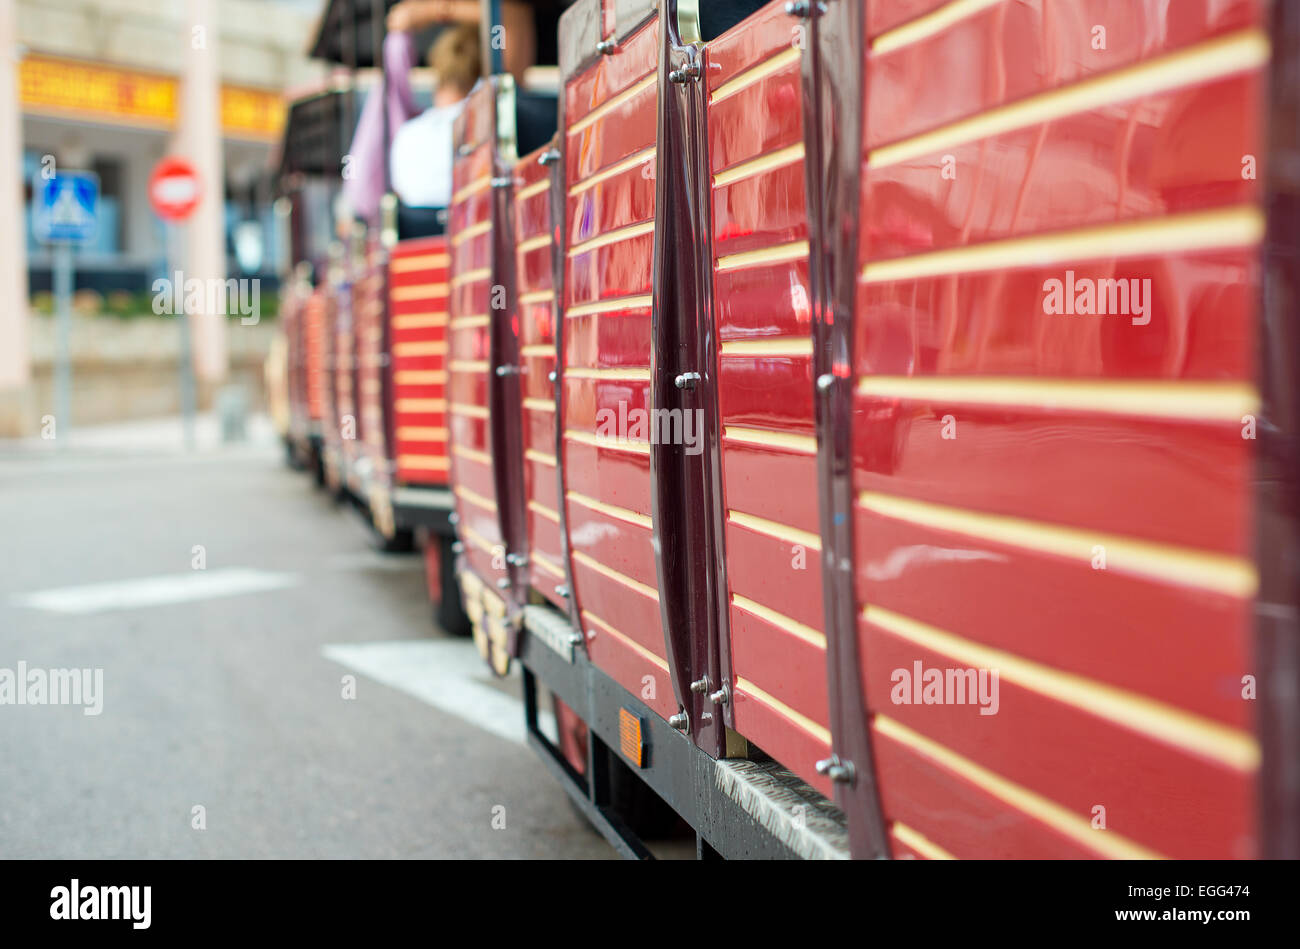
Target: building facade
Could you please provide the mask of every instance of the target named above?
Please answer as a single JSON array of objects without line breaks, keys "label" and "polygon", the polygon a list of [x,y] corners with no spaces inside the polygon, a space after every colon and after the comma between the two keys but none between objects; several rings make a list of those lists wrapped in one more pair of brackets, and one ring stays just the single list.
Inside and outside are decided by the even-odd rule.
[{"label": "building facade", "polygon": [[[0,97],[0,267],[0,435],[34,431],[27,338],[31,299],[51,289],[51,252],[36,240],[32,228],[33,186],[44,168],[89,170],[98,173],[102,192],[96,242],[77,251],[77,288],[108,293],[146,295],[154,280],[177,267],[199,278],[256,277],[273,287],[279,249],[271,215],[270,170],[284,121],[286,92],[321,81],[324,68],[305,56],[321,6],[311,0],[0,0]],[[181,155],[196,166],[203,194],[191,220],[169,229],[152,212],[147,195],[150,171],[166,155]],[[225,376],[225,320],[204,313],[193,319],[199,380],[215,384]]]}]

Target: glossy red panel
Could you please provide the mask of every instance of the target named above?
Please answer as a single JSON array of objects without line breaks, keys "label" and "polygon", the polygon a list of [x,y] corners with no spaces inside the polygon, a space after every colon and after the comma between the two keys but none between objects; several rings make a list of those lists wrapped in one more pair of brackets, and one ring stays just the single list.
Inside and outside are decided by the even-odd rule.
[{"label": "glossy red panel", "polygon": [[483,187],[468,196],[462,201],[453,205],[449,211],[448,233],[458,232],[473,223],[485,220],[489,217],[492,198],[492,189],[488,187]]},{"label": "glossy red panel", "polygon": [[[570,246],[566,263],[566,280],[565,293],[570,305],[595,301],[602,298],[649,294],[652,286],[653,233],[643,233],[625,237],[615,242],[584,250]],[[650,348],[646,339],[644,348]]]},{"label": "glossy red panel", "polygon": [[[457,447],[462,447],[480,453],[486,453],[489,447],[486,432],[486,419],[470,416],[460,411],[453,403],[449,408],[448,421],[452,437],[451,441]],[[491,492],[487,492],[487,496],[492,497]]]},{"label": "glossy red panel", "polygon": [[657,67],[659,42],[658,35],[658,22],[657,18],[620,43],[615,55],[601,57],[589,68],[572,79],[565,88],[565,121],[568,126],[577,122],[601,104],[632,86]]},{"label": "glossy red panel", "polygon": [[481,578],[485,578],[492,584],[496,578],[505,576],[504,571],[495,565],[504,554],[504,549],[497,541],[486,550],[472,542],[466,544],[464,555],[469,565],[471,571]]},{"label": "glossy red panel", "polygon": [[556,588],[567,589],[566,577],[561,565],[561,561],[553,558],[543,559],[544,553],[533,548],[529,566],[529,583],[532,588],[540,593],[555,607],[561,611],[567,610],[568,600],[556,592]]},{"label": "glossy red panel", "polygon": [[484,328],[474,327],[457,327],[451,330],[449,348],[449,358],[456,361],[465,360],[486,360],[488,355],[489,342]]},{"label": "glossy red panel", "polygon": [[940,762],[872,728],[874,765],[880,789],[882,810],[959,859],[1086,859],[1102,856],[1073,836],[1035,819],[966,779]]},{"label": "glossy red panel", "polygon": [[[817,492],[811,487],[815,484],[816,460],[814,455],[782,451],[724,439],[725,462],[724,469],[724,484],[726,500],[729,509],[757,515],[769,520],[814,533],[819,531],[819,510]],[[808,490],[794,490],[791,485],[808,485]]]},{"label": "glossy red panel", "polygon": [[518,291],[520,295],[550,289],[553,282],[552,269],[552,248],[548,246],[522,252],[517,254],[517,271]]},{"label": "glossy red panel", "polygon": [[495,505],[487,504],[458,485],[458,495],[464,503],[462,517],[465,524],[481,536],[494,541],[499,540],[499,533],[497,527],[497,518]]},{"label": "glossy red panel", "polygon": [[863,682],[873,712],[886,715],[964,757],[978,759],[981,766],[1056,803],[1081,818],[1090,818],[1096,805],[1105,806],[1107,831],[1175,858],[1250,857],[1256,848],[1251,827],[1254,809],[1252,776],[1190,753],[1001,678],[997,714],[983,715],[976,705],[891,703],[894,670],[912,670],[918,660],[924,669],[962,668],[962,663],[900,639],[865,622],[862,629],[862,650],[872,658]]},{"label": "glossy red panel", "polygon": [[[523,467],[523,488],[527,504],[526,522],[529,551],[529,580],[544,596],[566,609],[566,603],[555,594],[555,586],[565,581],[558,509],[559,501],[554,467],[528,460],[529,450],[549,457],[555,452],[556,432],[555,388],[547,376],[555,364],[554,346],[555,316],[552,302],[523,303],[528,297],[548,291],[553,285],[553,246],[548,242],[531,250],[522,249],[526,241],[531,247],[540,238],[549,238],[551,227],[551,170],[537,161],[548,146],[520,159],[516,173],[515,240],[516,244],[516,298],[521,370],[520,388],[525,456]],[[519,198],[524,190],[547,186],[530,197]]]},{"label": "glossy red panel", "polygon": [[519,307],[521,316],[519,331],[520,346],[545,345],[554,343],[556,315],[554,303],[549,300],[545,302],[522,303]]},{"label": "glossy red panel", "polygon": [[648,370],[644,379],[622,380],[578,378],[570,369],[564,379],[567,392],[565,403],[565,428],[607,436],[634,445],[647,445],[651,437],[650,384]]},{"label": "glossy red panel", "polygon": [[488,378],[486,369],[473,371],[458,369],[458,361],[454,358],[451,363],[450,383],[448,389],[449,398],[453,406],[487,407]]},{"label": "glossy red panel", "polygon": [[309,296],[304,306],[303,331],[305,353],[304,380],[309,418],[317,422],[323,417],[326,394],[325,372],[326,347],[326,311],[323,290],[318,289]]},{"label": "glossy red panel", "polygon": [[873,38],[886,31],[907,23],[944,6],[952,0],[888,0],[888,2],[874,2],[865,4],[866,16],[866,30],[868,38]]},{"label": "glossy red panel", "polygon": [[[354,396],[355,346],[354,336],[351,331],[346,330],[336,332],[334,349],[335,357],[333,368],[334,380],[334,424],[328,427],[337,432],[336,437],[347,455],[351,456],[353,437],[343,438],[343,429],[348,423],[348,418],[353,420],[352,429],[355,434],[356,405]],[[350,312],[345,316],[350,320]]]},{"label": "glossy red panel", "polygon": [[709,158],[711,171],[717,173],[762,155],[802,143],[803,136],[799,61],[795,60],[779,71],[710,104],[709,109]]},{"label": "glossy red panel", "polygon": [[858,601],[889,610],[973,642],[1017,655],[1050,668],[1096,680],[1237,727],[1248,727],[1253,712],[1241,696],[1242,675],[1250,674],[1251,656],[1246,634],[1250,626],[1249,600],[1165,582],[1123,571],[1116,565],[1099,571],[1085,558],[1073,560],[885,517],[858,508],[855,520]]},{"label": "glossy red panel", "polygon": [[572,560],[575,581],[582,593],[583,610],[593,613],[645,650],[662,657],[665,648],[660,625],[660,611],[657,599],[597,569],[584,559],[575,555]]},{"label": "glossy red panel", "polygon": [[1115,535],[1139,534],[1149,540],[1249,556],[1253,537],[1248,494],[1252,450],[1238,423],[1212,424],[1060,412],[1037,408],[1017,410],[935,402],[923,403],[864,398],[859,400],[858,423],[872,433],[855,441],[855,484],[858,489],[896,493],[939,504],[1084,528]]},{"label": "glossy red panel", "polygon": [[[993,411],[934,404],[910,406],[877,399],[863,402],[857,456],[860,485],[977,510],[995,510],[1185,545],[1245,552],[1250,534],[1248,445],[1236,424],[1214,426],[1024,410]],[[865,601],[1047,665],[1131,690],[1244,729],[1253,710],[1240,700],[1240,678],[1249,667],[1250,601],[1160,583],[864,514],[858,521],[859,596]],[[1255,79],[1241,76],[1146,98],[1136,105],[1096,110],[974,144],[951,146],[957,177],[944,180],[933,158],[867,168],[864,254],[878,258],[1034,233],[1257,201],[1254,183],[1241,176],[1241,155],[1256,151]],[[1116,266],[1074,268],[1078,277],[1150,277],[1154,286],[1150,322],[1047,317],[1042,306],[1044,279],[1064,276],[1065,267],[942,277],[862,288],[858,369],[886,375],[1042,375],[1056,377],[1250,379],[1253,363],[1254,250],[1130,260]],[[1090,778],[1110,788],[1092,792],[1121,802],[1133,822],[1121,831],[1180,855],[1247,856],[1252,852],[1252,777],[1207,763],[1183,749],[1135,750],[1131,734],[1117,742],[1101,725],[1044,708],[1042,697],[1004,735],[978,736],[938,713],[939,741],[1004,774],[1022,766],[1021,781],[1046,785],[1062,775],[1058,746],[1091,769],[1048,792],[1060,796]],[[878,761],[886,813],[907,820],[962,856],[961,826],[933,829],[935,813],[904,814],[929,785],[918,775],[891,771],[890,743],[878,743]],[[869,694],[888,695],[889,639],[895,639],[898,665],[918,649],[880,630],[867,642]],[[971,856],[1069,853],[1049,832],[1037,832],[1008,849],[986,839],[968,851]],[[899,122],[935,123],[936,110],[914,108],[931,87],[921,65]],[[955,110],[988,87],[947,84],[935,101]],[[949,410],[974,438],[942,444],[938,421]],[[1139,770],[1158,766],[1170,787],[1156,795]],[[1155,814],[1141,811],[1142,794],[1178,803]],[[890,103],[881,104],[873,134],[887,140]],[[1011,66],[1011,80],[1061,81],[1018,71],[1033,55]],[[1148,52],[1158,46],[1136,29],[1123,39]],[[1218,5],[1216,16],[1234,17],[1250,5]],[[978,796],[960,796],[969,817],[978,814]],[[1053,616],[1052,636],[1042,636],[1042,617]],[[1171,45],[1183,40],[1168,30],[1158,39]],[[888,98],[888,79],[875,89]]]},{"label": "glossy red panel", "polygon": [[485,315],[490,312],[491,283],[487,275],[469,280],[463,280],[451,287],[450,298],[450,312],[453,318]]},{"label": "glossy red panel", "polygon": [[479,83],[472,90],[454,124],[454,133],[455,141],[474,146],[482,146],[469,157],[468,161],[476,163],[468,167],[477,167],[477,163],[481,161],[490,166],[490,159],[481,158],[483,152],[488,147],[494,133],[494,125],[495,111],[492,106],[495,93],[492,83]]},{"label": "glossy red panel", "polygon": [[[1253,370],[1254,335],[1251,313],[1259,282],[1253,251],[1240,249],[1162,258],[1147,257],[859,285],[859,307],[873,316],[857,324],[857,371],[888,376],[989,374],[1046,377],[1211,380],[1249,379]],[[1108,280],[1127,281],[1117,286],[1116,309],[1123,309],[1123,290],[1129,298],[1128,314],[1082,315],[1056,312],[1050,294],[1059,283],[1063,300],[1067,286],[1077,289],[1106,287],[1106,309],[1112,309]]]},{"label": "glossy red panel", "polygon": [[895,824],[889,831],[889,850],[892,858],[898,860],[910,860],[931,859],[925,854],[908,844],[898,836]]},{"label": "glossy red panel", "polygon": [[833,792],[829,780],[815,772],[815,762],[829,756],[830,745],[797,724],[780,711],[746,689],[743,684],[738,684],[734,691],[734,711],[737,731],[755,741],[764,752],[794,771],[825,795],[830,796]]},{"label": "glossy red panel", "polygon": [[813,436],[814,431],[812,397],[811,356],[731,356],[724,352],[719,360],[719,415],[723,425],[765,429]]},{"label": "glossy red panel", "polygon": [[[624,638],[613,634],[588,620],[588,652],[593,662],[662,717],[667,718],[678,710],[670,678],[665,666],[655,663]],[[595,629],[596,635],[590,636],[590,629]]]},{"label": "glossy red panel", "polygon": [[571,550],[576,554],[582,554],[619,573],[651,588],[656,586],[656,573],[649,527],[594,509],[571,490],[569,494],[567,507]]},{"label": "glossy red panel", "polygon": [[769,337],[810,336],[811,330],[812,308],[808,288],[808,261],[806,256],[795,260],[714,272],[715,310],[719,336],[723,341]]},{"label": "glossy red panel", "polygon": [[[445,370],[446,357],[449,350],[446,312],[439,314],[395,314],[397,320],[408,319],[412,321],[401,328],[390,330],[391,346],[391,363],[395,371],[405,371],[409,379],[411,371],[438,372]],[[421,384],[431,384],[431,379],[422,377]],[[434,320],[439,321],[433,325],[428,325]]]},{"label": "glossy red panel", "polygon": [[554,385],[548,377],[554,365],[553,357],[530,356],[523,357],[524,368],[521,374],[521,394],[524,399],[539,399],[554,403]]},{"label": "glossy red panel", "polygon": [[[870,118],[869,147],[892,141],[1035,94],[1148,60],[1219,34],[1257,22],[1259,4],[1253,0],[1179,0],[1173,7],[1165,0],[1073,0],[1068,4],[1039,0],[1006,0],[956,21],[950,28],[890,51],[871,56],[866,110]],[[935,63],[961,63],[962,82],[954,82],[950,74],[935,68]],[[1095,48],[1101,39],[1094,27],[1105,27],[1104,49]]]},{"label": "glossy red panel", "polygon": [[[475,149],[467,156],[457,156],[451,174],[451,189],[452,225],[461,224],[455,217],[455,208],[460,208],[463,214],[466,210],[464,202],[472,194],[480,195],[480,201],[473,207],[480,207],[485,202],[481,200],[481,195],[491,194],[490,188],[484,187],[491,176],[491,146],[486,144]],[[471,214],[470,221],[484,220],[487,214]],[[451,227],[452,234],[460,227]]]},{"label": "glossy red panel", "polygon": [[[564,452],[566,484],[568,489],[650,517],[649,453],[592,446],[566,437]],[[569,516],[573,516],[573,504],[569,502],[567,509]]]},{"label": "glossy red panel", "polygon": [[657,91],[656,85],[652,82],[625,98],[608,104],[597,119],[583,128],[566,131],[566,147],[567,180],[570,186],[654,144],[656,127]]},{"label": "glossy red panel", "polygon": [[[524,447],[550,452],[554,450],[555,411],[545,411],[537,408],[525,407],[523,411]],[[531,486],[526,484],[525,489],[528,496],[533,497]]]},{"label": "glossy red panel", "polygon": [[[538,153],[520,158],[515,177],[515,211],[517,236],[522,240],[549,233],[551,229],[549,189],[523,197],[523,190],[546,180],[549,184],[549,170],[537,163]],[[537,168],[541,175],[526,172],[531,168]]]},{"label": "glossy red panel", "polygon": [[576,315],[567,315],[564,321],[566,365],[570,367],[636,368],[648,367],[650,354],[649,347],[651,320],[649,303],[634,308]]},{"label": "glossy red panel", "polygon": [[[658,69],[657,20],[623,42],[612,55],[603,56],[566,86],[565,236],[567,241],[562,326],[564,404],[562,464],[569,497],[564,503],[576,606],[582,611],[591,659],[663,716],[677,711],[667,668],[651,657],[665,654],[657,599],[645,591],[657,585],[649,529],[593,509],[605,504],[648,516],[650,500],[649,452],[592,443],[606,411],[615,419],[635,408],[647,409],[651,336],[648,300],[631,309],[573,313],[573,307],[619,297],[650,295],[653,252],[653,234],[620,234],[618,230],[654,219],[653,163],[639,163],[590,183],[583,182],[655,143],[657,96],[653,80],[638,91],[631,90]],[[611,376],[608,370],[629,370],[634,378]],[[573,500],[574,493],[592,500],[594,506]],[[601,115],[584,119],[595,108]]]},{"label": "glossy red panel", "polygon": [[[728,581],[732,593],[746,597],[818,632],[823,629],[821,552],[817,546],[792,542],[728,521],[725,528],[728,557]],[[783,650],[776,650],[775,656],[783,656]]]},{"label": "glossy red panel", "polygon": [[491,262],[491,249],[492,235],[489,230],[467,238],[458,238],[453,240],[452,251],[453,273],[464,274],[489,267]]},{"label": "glossy red panel", "polygon": [[[468,458],[463,454],[453,451],[454,479],[457,486],[464,487],[484,497],[490,497],[493,490],[493,475],[490,465],[476,459]],[[472,448],[471,442],[459,441],[458,448]]]},{"label": "glossy red panel", "polygon": [[[746,605],[732,602],[730,614],[733,660],[742,677],[795,711],[825,728],[828,723],[828,708],[825,684],[826,674],[826,653],[824,645],[816,645],[783,629],[748,609]],[[805,761],[804,770],[811,770]]]},{"label": "glossy red panel", "polygon": [[796,161],[770,171],[748,177],[724,186],[714,186],[713,198],[714,254],[718,256],[759,250],[808,239],[803,162]]},{"label": "glossy red panel", "polygon": [[[559,563],[561,547],[559,528],[555,515],[554,504],[547,505],[542,501],[531,501],[528,510],[529,540],[531,550],[539,551],[553,563]],[[539,509],[539,505],[547,510]]]},{"label": "glossy red panel", "polygon": [[487,326],[468,326],[460,321],[489,314],[490,279],[482,274],[466,282],[465,277],[473,271],[486,272],[491,266],[492,230],[476,234],[468,229],[492,219],[492,190],[487,184],[493,173],[491,136],[494,110],[491,84],[479,84],[457,123],[456,142],[486,142],[467,156],[458,155],[454,167],[454,190],[449,226],[454,279],[449,296],[449,346],[447,394],[452,483],[456,486],[457,530],[468,566],[491,586],[506,574],[486,411],[489,339]]},{"label": "glossy red panel", "polygon": [[568,242],[570,246],[589,239],[593,236],[625,226],[653,220],[655,195],[655,157],[653,153],[644,157],[640,162],[573,193],[567,199]]},{"label": "glossy red panel", "polygon": [[791,48],[798,35],[796,31],[799,21],[792,19],[781,0],[774,0],[709,43],[705,51],[710,65],[707,74],[708,89],[711,93],[721,85],[762,62],[775,53]]},{"label": "glossy red panel", "polygon": [[[726,260],[729,255],[767,251],[808,238],[802,154],[771,155],[802,144],[802,126],[798,32],[805,27],[775,2],[707,46],[704,59],[710,92],[708,107],[708,163],[711,170],[711,244],[716,332],[722,344],[716,372],[719,413],[723,429],[746,430],[751,442],[724,436],[721,461],[725,508],[774,522],[773,529],[818,530],[814,456],[793,454],[780,441],[791,434],[804,437],[812,448],[811,322],[806,256],[768,262]],[[733,680],[735,728],[747,739],[824,792],[830,789],[813,765],[828,753],[826,663],[822,626],[819,549],[796,551],[793,544],[728,522],[724,536],[730,598],[727,667]],[[754,445],[752,439],[776,442],[777,448]],[[748,163],[766,158],[757,171]]]},{"label": "glossy red panel", "polygon": [[[1259,136],[1258,120],[1253,111],[1240,109],[1240,103],[1257,95],[1261,79],[1253,74],[1145,97],[1134,102],[1070,115],[1046,125],[1036,125],[968,143],[942,145],[942,151],[872,168],[864,177],[863,206],[867,230],[862,252],[878,259],[1047,231],[1149,219],[1165,215],[1247,203],[1258,198],[1259,180],[1243,177],[1243,159]],[[1094,159],[1080,162],[1081,149]],[[1197,142],[1195,149],[1182,147],[1183,142]]]},{"label": "glossy red panel", "polygon": [[[551,509],[556,509],[559,502],[556,465],[546,461],[536,460],[536,456],[526,456],[524,465],[530,481],[530,497],[536,499]],[[550,458],[550,447],[542,453]]]}]

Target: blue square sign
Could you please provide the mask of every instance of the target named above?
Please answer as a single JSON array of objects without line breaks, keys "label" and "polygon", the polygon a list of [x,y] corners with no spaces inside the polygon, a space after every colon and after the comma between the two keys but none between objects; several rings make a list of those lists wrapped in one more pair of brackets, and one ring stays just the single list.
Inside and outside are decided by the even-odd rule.
[{"label": "blue square sign", "polygon": [[99,178],[93,172],[60,172],[52,177],[38,176],[34,182],[33,195],[33,227],[36,238],[43,243],[65,243],[84,244],[93,241],[96,237],[99,196]]}]

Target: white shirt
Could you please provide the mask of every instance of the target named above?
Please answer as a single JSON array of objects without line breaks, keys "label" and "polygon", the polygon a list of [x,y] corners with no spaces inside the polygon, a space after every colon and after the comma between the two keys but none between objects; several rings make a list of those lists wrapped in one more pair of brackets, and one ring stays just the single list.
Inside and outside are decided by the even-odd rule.
[{"label": "white shirt", "polygon": [[406,206],[443,208],[450,205],[452,193],[453,143],[453,124],[463,106],[463,100],[453,105],[431,108],[400,126],[394,138],[390,161],[392,188]]}]

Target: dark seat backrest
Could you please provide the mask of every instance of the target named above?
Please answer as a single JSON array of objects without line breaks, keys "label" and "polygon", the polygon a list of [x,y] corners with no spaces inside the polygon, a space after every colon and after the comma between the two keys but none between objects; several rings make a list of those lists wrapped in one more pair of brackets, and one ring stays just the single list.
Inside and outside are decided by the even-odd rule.
[{"label": "dark seat backrest", "polygon": [[768,0],[708,0],[700,5],[699,17],[702,35],[705,42],[713,40],[746,18],[767,5]]},{"label": "dark seat backrest", "polygon": [[519,90],[516,95],[517,143],[517,151],[519,155],[529,154],[549,142],[556,133],[558,125],[558,99],[555,93]]}]

